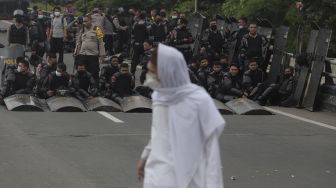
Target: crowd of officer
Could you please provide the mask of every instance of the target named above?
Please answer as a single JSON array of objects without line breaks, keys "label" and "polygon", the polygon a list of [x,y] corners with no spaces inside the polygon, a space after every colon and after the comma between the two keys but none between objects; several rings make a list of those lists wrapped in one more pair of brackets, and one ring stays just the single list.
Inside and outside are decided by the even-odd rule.
[{"label": "crowd of officer", "polygon": [[[170,17],[165,9],[153,9],[148,13],[131,6],[127,11],[123,8],[113,9],[94,8],[91,13],[75,18],[75,8],[69,3],[65,8],[63,14],[61,7],[55,7],[51,16],[47,18],[42,11],[35,8],[28,16],[19,10],[14,11],[15,22],[8,30],[8,45],[18,44],[31,46],[32,54],[29,60],[17,57],[16,66],[6,72],[6,79],[1,90],[0,97],[4,98],[14,94],[33,94],[41,98],[48,98],[54,96],[74,96],[81,100],[101,96],[112,99],[118,102],[125,96],[140,94],[150,98],[152,90],[141,85],[135,89],[135,80],[138,79],[142,85],[146,79],[147,65],[153,51],[158,43],[164,43],[175,47],[183,53],[188,64],[190,77],[193,83],[200,85],[206,89],[212,97],[224,102],[237,98],[245,97],[255,101],[262,105],[268,103],[286,106],[290,105],[291,98],[294,88],[293,67],[287,67],[276,83],[268,83],[266,71],[267,66],[264,62],[264,47],[269,41],[257,32],[257,22],[249,22],[245,17],[239,18],[239,30],[234,33],[229,30],[219,30],[216,19],[210,21],[209,26],[199,41],[201,45],[195,54],[191,45],[196,41],[187,27],[188,21],[186,15],[175,10],[171,11]],[[71,75],[64,62],[63,56],[66,46],[73,50],[75,71]],[[229,59],[229,50],[228,43],[236,41],[233,57]],[[130,65],[122,61],[126,58],[132,59]],[[29,66],[34,65],[34,72],[30,71]],[[136,74],[137,69],[141,74]]]}]

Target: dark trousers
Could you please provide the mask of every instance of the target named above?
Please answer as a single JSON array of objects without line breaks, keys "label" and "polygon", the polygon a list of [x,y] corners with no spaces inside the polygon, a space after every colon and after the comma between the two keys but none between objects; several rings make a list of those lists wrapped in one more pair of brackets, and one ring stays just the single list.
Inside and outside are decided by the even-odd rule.
[{"label": "dark trousers", "polygon": [[63,38],[52,38],[50,42],[51,48],[50,52],[51,51],[53,53],[59,53],[58,63],[63,63],[64,47],[64,43]]},{"label": "dark trousers", "polygon": [[113,43],[113,35],[105,35],[104,38],[105,48],[108,53],[109,56],[110,54],[110,56],[114,54]]},{"label": "dark trousers", "polygon": [[131,73],[134,75],[136,71],[137,67],[137,66],[140,62],[140,57],[143,52],[144,52],[143,45],[141,44],[135,44],[133,47],[133,52],[134,50],[131,64]]},{"label": "dark trousers", "polygon": [[86,66],[87,71],[91,73],[94,78],[96,82],[97,83],[98,83],[99,77],[99,69],[100,71],[99,64],[99,56],[83,55],[79,55],[76,60],[77,63],[81,62],[82,63]]}]

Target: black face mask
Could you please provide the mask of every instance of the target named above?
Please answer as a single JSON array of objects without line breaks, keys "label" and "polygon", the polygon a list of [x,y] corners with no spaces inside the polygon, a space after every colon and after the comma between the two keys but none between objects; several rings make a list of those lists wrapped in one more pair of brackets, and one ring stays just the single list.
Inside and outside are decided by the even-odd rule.
[{"label": "black face mask", "polygon": [[81,76],[85,74],[85,71],[77,71],[79,76]]},{"label": "black face mask", "polygon": [[21,17],[17,17],[16,20],[16,22],[21,23],[23,22],[23,18]]},{"label": "black face mask", "polygon": [[285,74],[284,76],[286,79],[291,77],[291,74]]},{"label": "black face mask", "polygon": [[211,28],[213,30],[217,30],[217,26],[216,25],[212,25]]}]

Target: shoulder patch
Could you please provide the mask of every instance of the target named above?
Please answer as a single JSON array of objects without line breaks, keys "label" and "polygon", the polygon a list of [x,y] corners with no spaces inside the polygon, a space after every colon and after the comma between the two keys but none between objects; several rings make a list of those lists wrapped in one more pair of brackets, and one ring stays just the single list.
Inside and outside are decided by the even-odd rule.
[{"label": "shoulder patch", "polygon": [[103,31],[98,27],[96,27],[95,31],[96,29],[96,35],[99,40],[102,39],[103,39],[104,35]]}]

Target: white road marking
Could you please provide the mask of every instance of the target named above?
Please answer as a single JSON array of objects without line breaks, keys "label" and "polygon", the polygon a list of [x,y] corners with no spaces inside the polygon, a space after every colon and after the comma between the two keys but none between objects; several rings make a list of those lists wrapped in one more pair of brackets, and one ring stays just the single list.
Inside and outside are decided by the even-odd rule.
[{"label": "white road marking", "polygon": [[100,112],[96,112],[99,114],[112,121],[116,123],[123,123],[125,122],[121,120],[106,112],[98,111]]},{"label": "white road marking", "polygon": [[336,127],[334,126],[319,122],[305,118],[293,115],[294,114],[291,114],[278,110],[267,107],[264,107],[265,109],[275,113],[278,114],[280,114],[295,119],[309,123],[322,127],[330,129],[336,131]]}]

